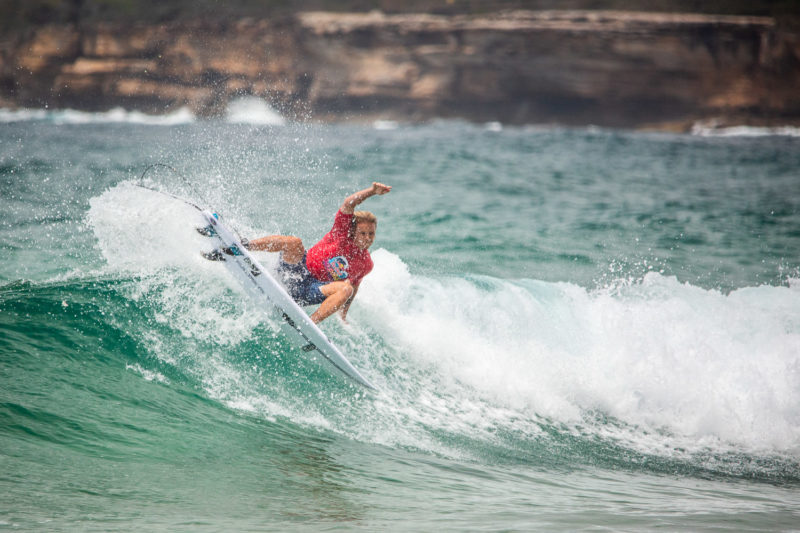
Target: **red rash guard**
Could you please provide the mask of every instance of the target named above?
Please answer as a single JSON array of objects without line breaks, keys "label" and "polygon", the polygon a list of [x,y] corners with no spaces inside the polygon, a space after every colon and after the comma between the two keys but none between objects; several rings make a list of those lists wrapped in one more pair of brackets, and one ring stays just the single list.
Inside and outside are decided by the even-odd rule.
[{"label": "red rash guard", "polygon": [[338,210],[332,229],[324,237],[307,252],[306,261],[306,266],[313,276],[322,282],[338,281],[349,279],[353,286],[357,287],[361,281],[373,268],[373,263],[368,251],[358,248],[349,235],[353,214],[345,214]]}]

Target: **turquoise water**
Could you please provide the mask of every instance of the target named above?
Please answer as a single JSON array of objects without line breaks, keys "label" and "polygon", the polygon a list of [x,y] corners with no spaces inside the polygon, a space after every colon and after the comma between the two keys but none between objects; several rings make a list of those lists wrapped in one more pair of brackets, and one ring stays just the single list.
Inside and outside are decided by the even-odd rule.
[{"label": "turquoise water", "polygon": [[[140,124],[129,116],[72,119],[47,113],[0,122],[0,381],[0,529],[115,531],[147,530],[580,531],[755,531],[798,530],[800,510],[800,137],[752,131],[713,137],[583,129],[506,128],[446,122],[417,126],[294,125],[256,126],[218,122]],[[210,244],[194,231],[198,213],[179,201],[135,186],[148,164],[169,163],[189,179],[191,185],[161,166],[146,173],[145,184],[212,206],[246,237],[278,232],[295,234],[311,245],[328,229],[341,199],[375,179],[395,186],[391,194],[365,203],[380,218],[372,274],[365,280],[345,324],[331,318],[322,329],[381,391],[371,395],[288,343],[275,320],[256,309],[222,267],[199,256]]]}]

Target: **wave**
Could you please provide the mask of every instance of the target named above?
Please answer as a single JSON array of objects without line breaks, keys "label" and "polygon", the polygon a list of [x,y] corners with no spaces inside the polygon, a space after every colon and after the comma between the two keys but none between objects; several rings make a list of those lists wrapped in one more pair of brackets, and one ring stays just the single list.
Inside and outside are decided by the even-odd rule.
[{"label": "wave", "polygon": [[680,283],[675,278],[649,272],[639,283],[592,291],[570,284],[522,280],[512,281],[474,276],[435,279],[412,276],[397,257],[381,250],[375,254],[376,272],[364,287],[363,317],[376,317],[384,336],[421,364],[431,365],[450,388],[464,385],[492,403],[576,424],[589,412],[602,412],[633,426],[688,440],[699,446],[713,440],[740,445],[749,450],[781,450],[797,452],[800,441],[800,392],[796,388],[800,366],[800,285],[750,287],[725,294]]},{"label": "wave", "polygon": [[[726,293],[696,287],[651,271],[640,280],[592,290],[568,283],[501,279],[484,276],[423,276],[412,274],[399,257],[381,248],[373,253],[376,269],[363,283],[348,326],[332,319],[323,324],[327,334],[384,393],[370,398],[333,376],[320,361],[309,361],[281,336],[278,322],[254,308],[221,265],[203,260],[198,252],[209,243],[192,229],[199,219],[195,210],[161,194],[122,184],[93,199],[87,220],[112,271],[137,279],[126,291],[131,301],[147,303],[160,330],[147,333],[153,356],[165,363],[186,365],[211,397],[233,408],[272,418],[279,417],[372,442],[458,456],[540,446],[556,433],[559,439],[596,439],[624,448],[624,453],[703,465],[711,461],[724,471],[740,468],[741,453],[784,456],[793,465],[800,450],[800,392],[795,385],[800,377],[800,285],[749,287]],[[150,380],[147,368],[130,367]],[[269,254],[260,254],[267,266],[275,259]],[[311,397],[337,398],[318,404]]]},{"label": "wave", "polygon": [[121,123],[166,126],[171,126],[192,123],[196,121],[196,117],[188,108],[184,107],[170,113],[162,115],[149,115],[141,112],[115,108],[105,112],[90,112],[68,109],[59,110],[37,109],[0,109],[0,123],[37,121],[48,122],[55,124],[88,124]]},{"label": "wave", "polygon": [[[198,271],[167,269],[141,276],[93,276],[49,283],[16,282],[0,287],[1,329],[6,339],[15,339],[15,354],[36,354],[42,382],[70,382],[77,391],[96,391],[98,404],[117,394],[113,388],[120,370],[142,379],[140,395],[162,395],[161,389],[196,390],[231,409],[273,422],[287,420],[316,432],[332,432],[365,442],[420,451],[463,460],[536,463],[551,468],[585,465],[687,475],[759,478],[771,481],[800,481],[796,444],[796,356],[777,338],[747,365],[730,345],[761,345],[758,338],[743,340],[766,323],[797,316],[791,287],[756,288],[739,295],[707,294],[656,275],[626,293],[592,293],[571,285],[486,278],[425,278],[411,275],[397,256],[381,249],[374,253],[378,278],[365,281],[350,325],[327,324],[328,333],[384,391],[367,396],[288,344],[268,317],[261,316],[224,279],[224,270],[205,277]],[[628,320],[648,304],[652,316],[682,315],[692,303],[696,309],[664,329],[678,330],[710,311],[702,302],[730,299],[736,301],[719,322],[756,304],[749,317],[762,313],[767,299],[781,309],[720,349],[705,343],[703,353],[681,355],[675,344],[645,349],[664,335],[655,330],[642,335],[644,319]],[[613,356],[605,349],[578,349],[586,340],[571,338],[585,317],[600,311],[604,328],[589,330],[613,341]],[[497,313],[496,302],[508,302],[526,318],[540,314],[550,318],[522,328],[515,312]],[[457,295],[463,304],[445,315],[440,307]],[[75,361],[82,371],[62,375],[63,360]],[[112,430],[96,427],[98,443]],[[709,328],[704,318],[688,330]],[[685,424],[699,421],[702,426],[687,430]],[[130,413],[141,401],[120,408]],[[720,338],[720,328],[703,337]],[[787,294],[777,299],[765,289]],[[8,357],[5,369],[15,375]],[[641,351],[634,357],[628,345]],[[205,402],[193,408],[205,412]]]}]

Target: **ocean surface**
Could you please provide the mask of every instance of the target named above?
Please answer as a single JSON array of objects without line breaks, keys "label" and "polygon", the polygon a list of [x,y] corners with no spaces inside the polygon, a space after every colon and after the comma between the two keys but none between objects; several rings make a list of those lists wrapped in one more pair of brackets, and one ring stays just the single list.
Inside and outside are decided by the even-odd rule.
[{"label": "ocean surface", "polygon": [[[246,101],[225,119],[202,121],[183,111],[157,118],[120,110],[95,115],[70,111],[0,110],[0,530],[97,531],[800,531],[800,131],[702,128],[683,134],[439,122],[414,126],[385,121],[364,125],[293,124]],[[379,217],[373,272],[365,279],[345,324],[335,316],[321,326],[379,392],[367,392],[293,345],[272,317],[249,301],[224,266],[201,258],[211,244],[194,230],[200,217],[192,207],[140,184],[211,207],[247,238],[273,233],[298,234],[309,247],[327,231],[343,198],[375,180],[393,185],[393,192],[363,204]]]}]

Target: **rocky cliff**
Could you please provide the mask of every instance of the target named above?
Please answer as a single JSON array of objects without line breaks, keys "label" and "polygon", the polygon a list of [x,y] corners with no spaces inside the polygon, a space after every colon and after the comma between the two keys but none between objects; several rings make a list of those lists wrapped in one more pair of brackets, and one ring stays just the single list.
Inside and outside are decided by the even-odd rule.
[{"label": "rocky cliff", "polygon": [[239,95],[260,95],[290,118],[332,120],[382,117],[404,120],[423,120],[433,117],[458,117],[479,121],[646,126],[684,125],[695,120],[717,118],[730,123],[756,124],[800,124],[800,35],[779,29],[771,18],[586,11],[576,12],[515,11],[481,16],[400,15],[310,12],[273,20],[242,19],[236,22],[185,22],[166,25],[77,27],[69,25],[39,27],[24,34],[2,36],[0,44],[0,107],[68,107],[98,111],[118,106],[159,114],[186,105],[204,117],[221,113],[230,99]]}]

